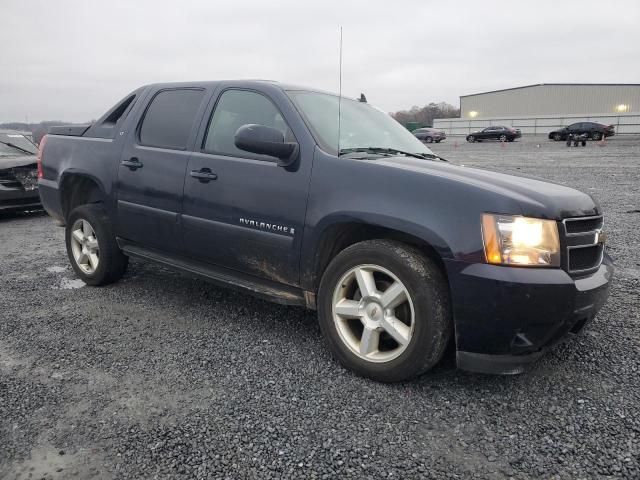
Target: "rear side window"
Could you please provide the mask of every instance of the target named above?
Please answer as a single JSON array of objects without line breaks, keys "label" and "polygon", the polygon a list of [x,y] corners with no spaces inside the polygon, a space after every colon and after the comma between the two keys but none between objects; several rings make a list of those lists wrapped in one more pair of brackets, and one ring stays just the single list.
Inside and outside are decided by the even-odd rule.
[{"label": "rear side window", "polygon": [[139,140],[142,145],[179,150],[185,150],[189,136],[192,130],[196,116],[204,95],[204,91],[195,89],[162,90],[154,97],[146,112],[139,131]]},{"label": "rear side window", "polygon": [[238,157],[247,157],[263,159],[271,159],[269,157],[251,154],[236,148],[234,141],[235,132],[242,126],[249,124],[258,124],[275,128],[281,131],[286,141],[294,140],[293,134],[287,125],[280,112],[270,99],[256,92],[240,90],[227,90],[221,96],[212,116],[204,144],[204,151],[219,154]]}]

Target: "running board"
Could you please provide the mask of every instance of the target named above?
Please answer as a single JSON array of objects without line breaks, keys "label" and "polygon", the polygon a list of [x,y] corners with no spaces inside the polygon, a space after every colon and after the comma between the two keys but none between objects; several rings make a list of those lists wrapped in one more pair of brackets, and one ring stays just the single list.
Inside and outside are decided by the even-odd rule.
[{"label": "running board", "polygon": [[218,285],[250,293],[254,296],[278,303],[288,305],[308,306],[303,291],[297,288],[258,278],[228,269],[198,262],[187,258],[171,256],[132,244],[118,237],[118,244],[125,254],[164,265],[185,273],[208,280]]}]

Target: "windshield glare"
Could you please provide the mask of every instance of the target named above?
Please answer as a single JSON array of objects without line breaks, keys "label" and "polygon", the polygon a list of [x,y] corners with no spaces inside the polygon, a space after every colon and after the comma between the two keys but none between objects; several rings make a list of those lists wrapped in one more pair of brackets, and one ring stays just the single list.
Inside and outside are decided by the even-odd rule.
[{"label": "windshield glare", "polygon": [[368,104],[343,97],[340,103],[340,136],[338,149],[338,121],[339,97],[334,95],[314,92],[300,91],[287,92],[299,110],[318,141],[324,150],[335,155],[340,150],[369,147],[394,149],[412,153],[429,154],[433,153],[412,134],[389,115]]},{"label": "windshield glare", "polygon": [[0,135],[0,156],[6,157],[7,156],[14,156],[29,155],[28,151],[32,154],[37,154],[37,147],[28,139],[23,135],[13,134],[9,134],[2,132]]}]

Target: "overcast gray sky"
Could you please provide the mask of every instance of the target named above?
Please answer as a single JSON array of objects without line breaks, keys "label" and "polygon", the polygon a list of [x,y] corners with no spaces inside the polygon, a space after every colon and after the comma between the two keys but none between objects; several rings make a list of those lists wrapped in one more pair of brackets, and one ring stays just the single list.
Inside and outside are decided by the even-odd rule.
[{"label": "overcast gray sky", "polygon": [[85,121],[97,117],[124,95],[143,84],[151,82],[235,78],[266,78],[338,91],[338,55],[339,25],[344,28],[343,67],[343,93],[353,97],[364,91],[370,102],[389,112],[444,100],[458,106],[458,95],[536,83],[571,82],[640,83],[640,1],[470,1],[337,1],[333,0],[280,2],[275,0],[191,1],[1,0],[0,5],[0,121],[48,120]]}]

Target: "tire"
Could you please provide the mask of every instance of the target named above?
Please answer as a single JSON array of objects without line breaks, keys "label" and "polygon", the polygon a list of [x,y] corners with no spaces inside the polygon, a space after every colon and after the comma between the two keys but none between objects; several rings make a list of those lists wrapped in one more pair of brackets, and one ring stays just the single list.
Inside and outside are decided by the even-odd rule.
[{"label": "tire", "polygon": [[475,137],[472,135],[470,135],[466,137],[466,140],[470,143],[474,143],[475,141]]},{"label": "tire", "polygon": [[432,143],[433,141],[432,137],[427,136],[425,139],[425,143]]},{"label": "tire", "polygon": [[[320,328],[333,356],[344,366],[359,375],[381,382],[396,382],[406,380],[424,373],[439,362],[452,335],[452,322],[447,281],[437,265],[415,248],[396,241],[384,240],[373,240],[359,243],[345,249],[332,260],[323,275],[318,294],[318,315]],[[385,304],[385,293],[404,292]],[[361,285],[367,285],[371,293],[363,295]],[[365,342],[364,337],[374,340]],[[336,306],[345,313],[337,311]]]},{"label": "tire", "polygon": [[78,277],[88,285],[95,286],[105,285],[119,280],[125,273],[128,263],[128,258],[119,248],[109,219],[103,207],[99,204],[89,204],[77,207],[70,214],[67,220],[65,230],[65,240],[68,256],[72,266]]},{"label": "tire", "polygon": [[503,135],[500,136],[499,139],[500,142],[506,142],[507,140],[507,136],[503,134]]},{"label": "tire", "polygon": [[554,141],[561,141],[562,139],[562,135],[558,133],[554,134],[553,137]]},{"label": "tire", "polygon": [[602,134],[599,132],[593,132],[591,136],[591,137],[594,141],[598,141],[602,139]]}]

